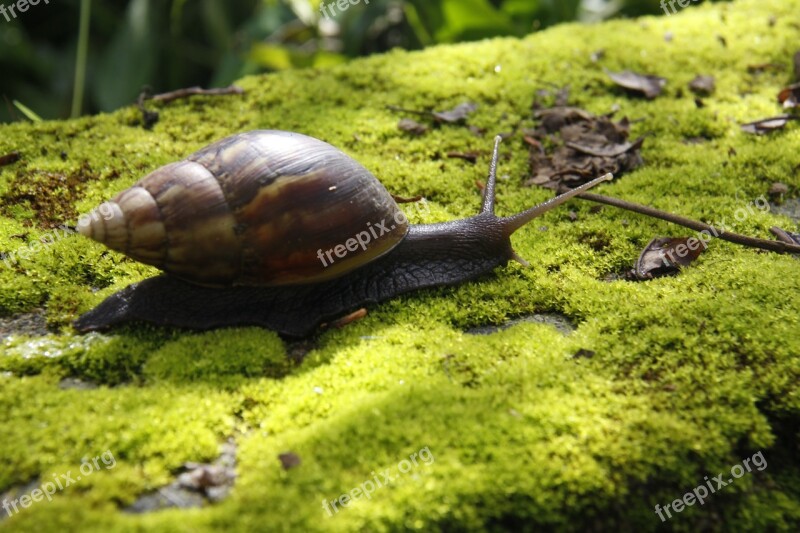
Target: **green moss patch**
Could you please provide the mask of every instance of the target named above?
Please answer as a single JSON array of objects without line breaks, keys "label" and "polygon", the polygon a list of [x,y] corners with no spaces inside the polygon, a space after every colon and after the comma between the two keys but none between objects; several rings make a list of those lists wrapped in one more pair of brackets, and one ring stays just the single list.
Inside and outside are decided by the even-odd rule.
[{"label": "green moss patch", "polygon": [[[116,461],[9,517],[0,510],[0,527],[12,530],[305,530],[655,530],[664,526],[655,511],[761,451],[767,463],[669,519],[675,530],[796,530],[800,522],[800,466],[796,450],[800,412],[800,262],[715,240],[697,262],[674,277],[638,283],[609,279],[632,265],[640,250],[656,235],[689,235],[667,223],[575,200],[520,230],[512,239],[516,251],[532,263],[529,269],[513,263],[473,283],[410,294],[371,308],[367,318],[295,345],[258,328],[236,328],[202,333],[134,325],[101,334],[75,335],[68,323],[113,292],[156,273],[61,227],[153,170],[228,134],[262,127],[298,131],[336,144],[374,172],[394,195],[425,195],[430,211],[403,204],[413,222],[441,221],[475,214],[495,132],[517,132],[503,144],[497,207],[503,215],[551,197],[551,191],[528,188],[528,148],[518,132],[535,125],[529,109],[536,90],[570,85],[572,104],[601,115],[616,107],[633,121],[631,137],[645,136],[642,167],[601,188],[601,192],[711,222],[726,221],[730,230],[768,238],[771,224],[793,229],[793,221],[772,209],[737,218],[736,212],[764,194],[776,180],[788,184],[790,198],[800,189],[800,126],[760,137],[744,134],[739,124],[777,114],[776,93],[792,80],[791,57],[797,50],[800,1],[742,0],[729,4],[693,5],[676,16],[559,27],[520,40],[502,39],[377,56],[322,70],[305,70],[241,79],[244,96],[198,97],[156,105],[161,120],[145,131],[135,107],[73,121],[2,125],[0,154],[19,150],[23,159],[0,170],[0,313],[6,318],[43,309],[49,335],[13,332],[0,344],[0,404],[2,411],[0,493],[40,485],[110,451]],[[237,479],[230,497],[212,506],[139,514],[121,511],[140,496],[171,483],[185,462],[211,462],[229,437],[237,444]],[[421,137],[397,129],[403,115],[386,107],[443,110],[467,101],[479,104],[468,123],[487,131],[481,136],[460,125],[440,124]],[[653,101],[632,97],[613,86],[602,69],[655,73],[670,80],[663,95]],[[485,336],[466,333],[471,327],[501,324],[533,313],[559,313],[576,326],[574,332],[523,322]],[[686,85],[697,74],[714,74],[718,89],[699,109]],[[388,471],[392,480],[328,513],[327,505]],[[450,152],[478,152],[477,164],[445,156]],[[279,454],[299,456],[301,464],[285,470]],[[433,460],[405,467],[424,448]],[[747,66],[769,63],[784,67],[761,72]],[[77,379],[94,388],[66,387]]]}]

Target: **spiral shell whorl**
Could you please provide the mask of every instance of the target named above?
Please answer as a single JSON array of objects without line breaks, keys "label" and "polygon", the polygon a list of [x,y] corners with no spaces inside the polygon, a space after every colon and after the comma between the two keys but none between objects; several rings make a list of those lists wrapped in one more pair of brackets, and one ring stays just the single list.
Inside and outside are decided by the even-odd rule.
[{"label": "spiral shell whorl", "polygon": [[[331,145],[300,134],[276,131],[253,131],[225,138],[196,152],[185,159],[159,168],[105,204],[112,216],[102,217],[93,212],[89,225],[78,226],[82,233],[137,260],[198,284],[217,286],[236,285],[280,285],[321,281],[339,276],[387,252],[405,236],[409,227],[390,195],[375,177],[359,164]],[[391,229],[386,234],[329,265],[323,265],[318,258],[318,249],[327,250],[384,220]]]},{"label": "spiral shell whorl", "polygon": [[107,205],[112,206],[113,215],[105,217],[94,212],[87,227],[83,224],[83,233],[113,249],[119,251],[140,262],[152,265],[181,277],[206,285],[226,284],[238,274],[237,261],[230,260],[239,256],[240,245],[234,234],[233,227],[235,223],[216,180],[202,165],[187,161],[180,161],[159,168],[128,189],[115,196]]}]

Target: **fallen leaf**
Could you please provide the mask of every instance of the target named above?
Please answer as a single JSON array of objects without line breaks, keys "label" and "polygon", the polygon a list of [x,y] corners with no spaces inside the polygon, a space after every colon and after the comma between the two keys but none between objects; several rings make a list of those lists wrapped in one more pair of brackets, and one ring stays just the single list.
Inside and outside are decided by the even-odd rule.
[{"label": "fallen leaf", "polygon": [[477,104],[471,103],[463,103],[450,110],[439,112],[432,112],[432,115],[437,121],[449,123],[454,123],[466,120],[467,117],[478,108]]},{"label": "fallen leaf", "polygon": [[769,230],[778,237],[778,240],[784,242],[788,244],[793,244],[800,245],[800,234],[788,232],[778,227],[773,227]]},{"label": "fallen leaf", "polygon": [[295,467],[299,466],[301,463],[301,459],[296,453],[292,452],[286,452],[278,455],[278,457],[284,470],[288,470]]},{"label": "fallen leaf", "polygon": [[789,188],[786,184],[779,182],[773,182],[768,190],[768,194],[772,200],[780,200],[784,195],[788,193]]},{"label": "fallen leaf", "polygon": [[703,96],[707,96],[711,94],[715,91],[715,78],[710,75],[698,75],[689,82],[689,89],[696,94]]},{"label": "fallen leaf", "polygon": [[606,74],[619,86],[627,90],[643,94],[647,99],[655,99],[662,91],[667,82],[665,78],[653,75],[638,74],[628,70],[616,73],[606,70]]},{"label": "fallen leaf", "polygon": [[683,267],[689,266],[705,249],[703,242],[695,237],[681,237],[677,238],[667,237],[656,237],[650,241],[641,253],[635,265],[634,272],[635,278],[639,280],[646,280],[676,273]]},{"label": "fallen leaf", "polygon": [[398,123],[398,128],[403,131],[416,135],[422,135],[428,131],[429,127],[414,120],[407,118],[403,118]]},{"label": "fallen leaf", "polygon": [[203,491],[210,487],[216,487],[231,484],[236,477],[235,470],[220,465],[188,463],[186,467],[190,470],[181,474],[177,478],[178,484],[183,487],[194,490]]},{"label": "fallen leaf", "polygon": [[786,114],[759,120],[741,125],[742,130],[747,133],[762,135],[785,127],[789,121],[797,119],[798,117]]},{"label": "fallen leaf", "polygon": [[800,83],[796,83],[785,88],[778,94],[778,100],[786,109],[799,107],[798,101],[800,103]]},{"label": "fallen leaf", "polygon": [[616,157],[632,150],[640,148],[645,138],[641,137],[632,143],[610,144],[583,144],[575,142],[567,142],[565,145],[582,153],[594,156],[603,157]]},{"label": "fallen leaf", "polygon": [[546,133],[554,133],[559,131],[567,125],[583,121],[589,121],[595,118],[592,114],[582,109],[573,107],[554,107],[556,108],[544,109],[536,112],[534,117],[541,120],[543,126]]},{"label": "fallen leaf", "polygon": [[597,176],[610,172],[616,174],[638,167],[643,163],[640,152],[644,138],[628,142],[630,124],[626,117],[614,123],[609,116],[595,116],[582,109],[571,107],[555,107],[535,112],[534,117],[540,121],[536,129],[523,132],[523,139],[529,146],[529,160],[531,175],[525,185],[537,185],[560,192],[582,184]]},{"label": "fallen leaf", "polygon": [[18,151],[13,151],[0,157],[0,166],[4,166],[7,165],[12,164],[19,160],[22,157]]}]

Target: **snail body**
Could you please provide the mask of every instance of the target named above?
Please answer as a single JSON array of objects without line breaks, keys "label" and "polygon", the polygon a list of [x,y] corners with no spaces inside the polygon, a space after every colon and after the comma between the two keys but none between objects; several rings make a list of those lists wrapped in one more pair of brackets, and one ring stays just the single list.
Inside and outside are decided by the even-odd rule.
[{"label": "snail body", "polygon": [[128,286],[76,320],[75,328],[80,331],[103,329],[125,322],[140,321],[197,329],[256,324],[289,336],[306,336],[322,322],[416,289],[457,284],[479,277],[517,257],[511,248],[510,235],[535,217],[608,178],[608,174],[510,218],[494,215],[496,171],[500,140],[497,136],[481,211],[473,217],[437,224],[409,225],[393,198],[371,173],[347,155],[325,142],[297,133],[262,130],[233,135],[203,148],[181,161],[161,167],[101,206],[104,216],[88,215],[78,223],[79,232],[139,261],[161,268],[166,273]]}]

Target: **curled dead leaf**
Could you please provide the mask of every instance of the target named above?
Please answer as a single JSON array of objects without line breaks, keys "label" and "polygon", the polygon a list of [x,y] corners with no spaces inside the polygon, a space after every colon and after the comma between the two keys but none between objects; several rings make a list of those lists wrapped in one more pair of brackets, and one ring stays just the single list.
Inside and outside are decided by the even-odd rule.
[{"label": "curled dead leaf", "polygon": [[653,75],[641,74],[626,70],[621,72],[613,72],[606,70],[606,74],[619,86],[629,91],[642,94],[649,99],[653,99],[660,95],[667,82],[665,78]]},{"label": "curled dead leaf", "polygon": [[284,470],[288,470],[295,467],[299,466],[301,463],[301,459],[296,453],[292,452],[286,452],[278,455],[281,465]]},{"label": "curled dead leaf", "polygon": [[[535,130],[524,132],[524,141],[530,146],[529,157],[531,177],[526,181],[526,185],[536,185],[560,191],[580,185],[599,175],[611,172],[615,174],[634,169],[643,163],[640,152],[644,139],[640,138],[633,142],[628,142],[630,124],[626,117],[614,123],[609,116],[595,116],[582,109],[571,107],[556,107],[537,111],[534,116],[541,122]],[[548,153],[544,147],[552,147]]]},{"label": "curled dead leaf", "polygon": [[656,237],[650,241],[641,253],[637,261],[633,273],[637,280],[647,280],[677,273],[683,267],[689,266],[707,248],[704,242],[694,237]]},{"label": "curled dead leaf", "polygon": [[431,112],[432,115],[437,121],[449,123],[454,123],[466,120],[467,117],[479,107],[474,103],[463,103],[450,110],[438,112]]},{"label": "curled dead leaf", "polygon": [[800,97],[800,83],[796,83],[785,88],[778,93],[778,101],[787,109],[799,107]]},{"label": "curled dead leaf", "polygon": [[741,127],[744,132],[753,134],[762,135],[773,131],[782,129],[787,125],[789,121],[799,118],[792,115],[785,114],[777,116],[759,120],[742,125]]},{"label": "curled dead leaf", "polygon": [[10,152],[10,153],[0,156],[0,166],[10,165],[18,161],[21,157],[20,152],[15,151]]},{"label": "curled dead leaf", "polygon": [[410,133],[414,135],[422,135],[428,131],[429,127],[414,120],[407,118],[403,118],[398,123],[398,128],[403,131]]},{"label": "curled dead leaf", "polygon": [[708,75],[698,75],[689,82],[689,89],[696,94],[703,96],[707,96],[711,94],[715,91],[715,80],[714,76]]},{"label": "curled dead leaf", "polygon": [[769,230],[777,236],[778,240],[784,242],[788,244],[795,244],[800,245],[800,234],[788,232],[778,227],[773,227]]}]

